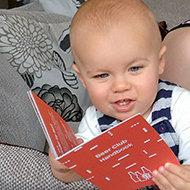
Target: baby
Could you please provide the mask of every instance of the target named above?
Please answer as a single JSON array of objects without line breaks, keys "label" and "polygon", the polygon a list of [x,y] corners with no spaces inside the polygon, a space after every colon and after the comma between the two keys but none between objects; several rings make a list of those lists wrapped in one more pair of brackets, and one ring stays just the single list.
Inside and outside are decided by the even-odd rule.
[{"label": "baby", "polygon": [[[190,116],[190,92],[186,90],[168,82],[159,80],[159,76],[164,72],[166,46],[162,46],[160,32],[154,16],[150,9],[140,0],[88,0],[79,9],[72,21],[70,32],[70,39],[72,52],[75,62],[73,68],[78,75],[83,85],[87,90],[93,106],[88,109],[79,127],[78,133],[76,135],[80,140],[87,141],[98,135],[103,131],[132,116],[139,113],[151,124],[157,120],[166,123],[166,131],[157,131],[176,155],[183,165],[179,166],[169,163],[167,163],[153,172],[153,180],[159,188],[163,190],[190,189]],[[81,179],[79,175],[54,159],[50,151],[49,157],[53,172],[56,177],[61,180],[67,182],[73,181]]]}]

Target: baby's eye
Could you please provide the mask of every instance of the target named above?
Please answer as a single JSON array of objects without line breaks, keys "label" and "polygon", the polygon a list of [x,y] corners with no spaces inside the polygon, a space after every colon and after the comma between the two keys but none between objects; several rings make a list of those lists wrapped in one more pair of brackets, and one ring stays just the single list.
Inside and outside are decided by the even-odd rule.
[{"label": "baby's eye", "polygon": [[141,68],[138,66],[136,67],[131,67],[130,70],[132,72],[136,72]]},{"label": "baby's eye", "polygon": [[105,78],[109,76],[109,75],[105,73],[98,76],[101,78]]},{"label": "baby's eye", "polygon": [[96,78],[102,78],[103,79],[109,76],[107,73],[105,73],[103,74],[97,75]]}]

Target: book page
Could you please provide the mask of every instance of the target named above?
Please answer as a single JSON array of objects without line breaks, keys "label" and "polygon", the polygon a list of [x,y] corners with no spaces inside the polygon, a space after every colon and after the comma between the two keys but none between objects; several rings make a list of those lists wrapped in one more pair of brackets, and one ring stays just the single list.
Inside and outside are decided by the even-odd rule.
[{"label": "book page", "polygon": [[59,114],[48,105],[36,95],[31,91],[29,91],[29,95],[31,99],[34,108],[40,122],[45,135],[49,145],[55,158],[62,156],[64,153],[70,150],[78,145],[77,139],[72,130]]},{"label": "book page", "polygon": [[58,159],[58,160],[77,172],[77,173],[97,186],[102,190],[108,190],[112,189],[117,190],[132,190],[154,184],[152,180],[152,171],[158,168],[168,162],[174,163],[180,165],[176,157],[172,151],[155,130],[146,121],[141,115],[137,115],[106,131],[99,136],[84,144],[80,145],[76,148]]}]

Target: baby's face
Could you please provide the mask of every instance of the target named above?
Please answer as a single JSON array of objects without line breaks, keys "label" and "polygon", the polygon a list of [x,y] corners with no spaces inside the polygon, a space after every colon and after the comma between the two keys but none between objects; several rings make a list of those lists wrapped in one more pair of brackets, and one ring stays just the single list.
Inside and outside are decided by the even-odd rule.
[{"label": "baby's face", "polygon": [[101,112],[118,120],[124,120],[140,112],[146,119],[150,112],[157,93],[159,74],[163,73],[164,63],[162,56],[165,51],[163,46],[161,49],[152,44],[150,39],[148,35],[141,34],[129,28],[122,28],[116,27],[111,29],[108,33],[90,33],[84,36],[78,37],[72,50],[74,58],[76,63],[73,67],[78,73],[81,80],[85,88],[87,88],[90,98],[95,107]]}]

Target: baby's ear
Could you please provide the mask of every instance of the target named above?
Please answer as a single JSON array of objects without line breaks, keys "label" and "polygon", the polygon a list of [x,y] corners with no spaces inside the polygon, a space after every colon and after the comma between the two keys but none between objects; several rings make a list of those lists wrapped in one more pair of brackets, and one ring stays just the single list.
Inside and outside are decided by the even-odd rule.
[{"label": "baby's ear", "polygon": [[165,45],[160,48],[159,57],[159,75],[160,75],[164,72],[165,64],[165,55],[167,47]]},{"label": "baby's ear", "polygon": [[77,74],[79,78],[82,83],[84,88],[86,88],[86,85],[85,84],[82,76],[79,69],[78,68],[76,64],[73,64],[72,67],[73,69]]}]

